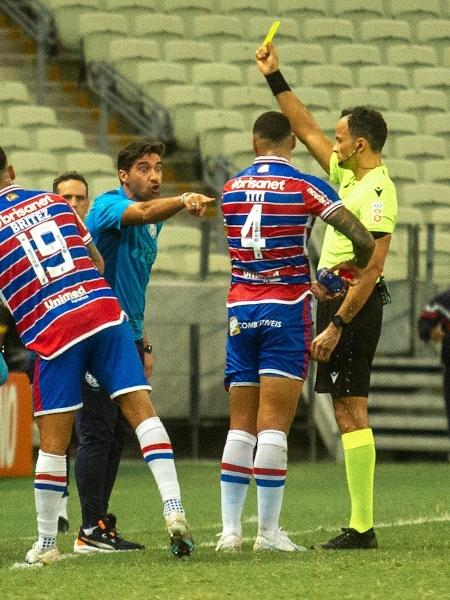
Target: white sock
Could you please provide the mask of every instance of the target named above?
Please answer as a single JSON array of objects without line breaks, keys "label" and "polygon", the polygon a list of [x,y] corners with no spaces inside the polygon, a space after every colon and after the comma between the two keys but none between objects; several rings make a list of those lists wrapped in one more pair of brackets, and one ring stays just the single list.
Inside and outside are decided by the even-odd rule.
[{"label": "white sock", "polygon": [[67,520],[68,520],[67,507],[68,496],[66,495],[62,497],[61,502],[60,509],[58,517],[61,517]]},{"label": "white sock", "polygon": [[285,432],[274,430],[264,430],[258,434],[257,450],[254,463],[254,474],[257,486],[258,512],[258,535],[275,536],[279,528],[279,519],[282,506],[287,464],[287,438]]},{"label": "white sock", "polygon": [[253,455],[256,442],[256,437],[244,431],[236,430],[229,430],[222,457],[221,470],[221,507],[222,513],[223,535],[236,534],[240,536],[242,532],[241,517],[249,485],[252,475]]},{"label": "white sock", "polygon": [[177,500],[182,511],[180,490],[173,455],[172,446],[166,430],[159,417],[154,417],[145,420],[136,428],[135,432],[138,438],[144,460],[148,465],[154,477],[160,493],[163,503],[173,499]]},{"label": "white sock", "polygon": [[49,454],[39,450],[35,473],[35,479],[34,483],[38,530],[39,536],[39,550],[47,549],[55,546],[57,533],[58,517],[60,510],[61,500],[67,484],[66,479],[66,457],[62,456]]}]

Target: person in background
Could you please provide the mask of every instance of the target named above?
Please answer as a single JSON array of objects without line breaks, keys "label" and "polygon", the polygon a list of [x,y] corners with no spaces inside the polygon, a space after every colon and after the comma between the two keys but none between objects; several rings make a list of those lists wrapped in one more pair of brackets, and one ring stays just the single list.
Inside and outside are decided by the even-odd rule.
[{"label": "person in background", "polygon": [[299,172],[290,162],[295,140],[289,120],[281,112],[269,111],[259,116],[253,127],[253,146],[256,157],[252,166],[233,177],[224,185],[222,205],[227,230],[232,276],[228,299],[228,330],[226,356],[225,385],[230,397],[230,424],[221,464],[222,533],[216,551],[239,551],[242,544],[241,516],[251,475],[256,479],[258,508],[258,531],[254,546],[255,551],[293,551],[305,550],[293,542],[279,527],[287,465],[287,437],[295,414],[309,366],[311,331],[311,299],[310,272],[306,247],[314,218],[319,217],[348,237],[355,254],[346,264],[358,280],[369,261],[374,245],[371,235],[343,205],[335,191],[319,178]]},{"label": "person in background", "polygon": [[426,306],[420,314],[418,322],[418,331],[420,339],[426,342],[435,342],[441,344],[441,359],[444,373],[443,382],[444,399],[448,426],[448,432],[450,436],[450,289],[447,290],[433,298]]},{"label": "person in background", "polygon": [[[312,546],[318,549],[370,549],[378,546],[373,524],[373,495],[375,464],[375,445],[368,414],[368,402],[371,368],[381,331],[383,305],[391,301],[382,273],[397,218],[397,199],[395,187],[382,160],[381,153],[387,137],[387,127],[382,115],[370,107],[359,106],[343,110],[336,126],[335,141],[328,139],[307,108],[291,90],[279,69],[277,52],[273,44],[258,48],[256,55],[257,66],[265,77],[282,111],[289,119],[296,135],[329,176],[332,183],[339,186],[339,194],[344,204],[371,233],[374,239],[375,247],[372,257],[360,280],[341,298],[330,298],[323,286],[315,282],[312,287],[318,300],[316,336],[312,343],[312,357],[319,361],[315,388],[317,392],[331,394],[336,420],[341,433],[348,487],[351,501],[350,525],[332,540]],[[318,268],[327,268],[352,258],[354,253],[350,241],[331,225],[327,225]]]}]

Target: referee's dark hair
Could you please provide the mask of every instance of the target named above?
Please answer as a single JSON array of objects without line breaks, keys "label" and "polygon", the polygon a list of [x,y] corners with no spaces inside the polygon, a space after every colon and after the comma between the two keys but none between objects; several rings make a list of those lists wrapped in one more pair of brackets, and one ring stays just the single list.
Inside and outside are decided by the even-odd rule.
[{"label": "referee's dark hair", "polygon": [[386,123],[381,113],[370,106],[359,106],[342,110],[341,114],[341,118],[348,117],[348,125],[349,131],[352,137],[361,137],[367,140],[373,152],[381,152],[387,138],[388,132]]},{"label": "referee's dark hair", "polygon": [[123,170],[128,172],[136,161],[140,158],[145,155],[154,153],[162,157],[164,153],[165,147],[162,142],[154,141],[144,140],[137,142],[133,142],[129,144],[119,152],[117,160],[117,170]]},{"label": "referee's dark hair", "polygon": [[87,181],[83,175],[75,171],[68,171],[63,173],[54,179],[52,189],[53,193],[58,193],[58,188],[59,184],[66,181],[73,180],[79,181],[85,185],[86,189],[86,196],[88,196],[88,185]]},{"label": "referee's dark hair", "polygon": [[256,120],[253,127],[253,135],[256,135],[270,142],[277,143],[284,140],[292,135],[292,128],[289,120],[283,113],[276,111],[269,111],[260,115]]}]

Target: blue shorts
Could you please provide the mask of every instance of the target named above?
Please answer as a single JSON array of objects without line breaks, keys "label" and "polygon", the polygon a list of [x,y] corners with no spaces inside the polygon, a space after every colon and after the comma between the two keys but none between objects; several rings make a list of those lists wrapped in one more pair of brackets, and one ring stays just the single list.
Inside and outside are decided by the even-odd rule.
[{"label": "blue shorts", "polygon": [[34,416],[52,413],[72,411],[82,407],[82,383],[88,370],[112,399],[124,393],[140,389],[152,390],[144,374],[143,367],[128,323],[124,322],[119,325],[115,325],[102,330],[71,347],[55,358],[47,360],[40,357],[36,360],[33,389]]},{"label": "blue shorts", "polygon": [[226,351],[225,386],[227,390],[232,386],[259,385],[260,375],[278,376],[301,380],[305,380],[309,367],[312,320],[311,319],[311,301],[309,295],[303,300],[295,304],[286,304],[268,303],[236,306],[228,308],[228,330]]}]

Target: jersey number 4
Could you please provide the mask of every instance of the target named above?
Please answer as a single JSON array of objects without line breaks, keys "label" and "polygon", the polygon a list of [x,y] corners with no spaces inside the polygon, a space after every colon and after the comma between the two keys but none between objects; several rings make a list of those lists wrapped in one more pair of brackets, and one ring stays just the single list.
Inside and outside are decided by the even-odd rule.
[{"label": "jersey number 4", "polygon": [[[74,269],[75,265],[69,251],[65,240],[55,221],[50,220],[42,223],[29,230],[37,249],[42,257],[46,257],[57,254],[61,254],[62,262],[55,266],[48,266],[44,269],[30,241],[25,233],[21,233],[17,235],[17,239],[21,244],[26,255],[42,286],[48,284],[50,280],[58,277]],[[51,241],[45,241],[44,237],[48,238],[52,238]]]},{"label": "jersey number 4", "polygon": [[266,239],[261,237],[261,227],[262,205],[260,204],[253,205],[241,230],[241,246],[244,248],[252,248],[254,253],[254,257],[258,259],[264,258],[263,257],[261,249],[266,247]]}]

